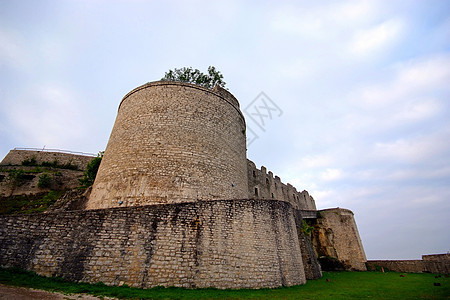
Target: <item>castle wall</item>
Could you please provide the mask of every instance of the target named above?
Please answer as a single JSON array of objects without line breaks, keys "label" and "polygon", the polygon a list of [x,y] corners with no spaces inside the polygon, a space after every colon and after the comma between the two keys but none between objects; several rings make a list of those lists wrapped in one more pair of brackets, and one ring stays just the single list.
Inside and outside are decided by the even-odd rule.
[{"label": "castle wall", "polygon": [[42,164],[42,162],[54,162],[55,160],[61,165],[70,163],[77,166],[79,170],[85,170],[87,164],[95,157],[89,156],[79,155],[67,153],[57,152],[40,151],[26,150],[10,150],[0,164],[5,166],[8,165],[21,165],[24,160],[35,158],[38,164]]},{"label": "castle wall", "polygon": [[101,282],[110,285],[126,284],[130,286],[146,288],[157,286],[238,288],[254,288],[288,286],[305,283],[305,277],[292,207],[289,203],[278,201],[250,200],[222,200],[147,206],[103,209],[28,215],[0,216],[0,265],[6,267],[19,267],[47,276],[60,276],[72,281]]},{"label": "castle wall", "polygon": [[450,254],[441,254],[437,255],[423,255],[421,260],[371,260],[367,261],[367,268],[372,271],[376,270],[380,270],[381,266],[386,271],[402,272],[419,273],[427,272],[428,273],[433,273],[450,274]]},{"label": "castle wall", "polygon": [[365,261],[367,261],[364,250],[354,218],[353,212],[347,209],[334,208],[334,209],[319,210],[316,224],[312,234],[314,248],[317,250],[317,255],[322,264],[322,270],[328,270],[324,267],[322,258],[329,259],[336,259],[339,264],[346,270],[351,270],[366,271]]},{"label": "castle wall", "polygon": [[284,184],[278,176],[274,176],[270,170],[267,174],[267,170],[263,165],[260,171],[253,162],[247,159],[248,192],[248,197],[255,199],[275,199],[290,202],[295,209],[304,210],[316,210],[315,200],[311,197],[307,191],[298,192],[291,184]]},{"label": "castle wall", "polygon": [[162,203],[187,202],[202,200],[231,199],[247,199],[247,184],[245,126],[245,120],[239,109],[238,102],[228,91],[218,88],[214,91],[209,89],[187,83],[162,81],[149,83],[137,88],[126,95],[122,101],[87,207],[91,209],[125,206],[135,206]]},{"label": "castle wall", "polygon": [[302,227],[303,219],[300,210],[294,210],[294,216],[296,224],[297,229],[297,233],[301,251],[302,258],[305,274],[307,280],[312,280],[317,279],[322,277],[321,267],[317,259],[317,257],[313,247],[312,242],[309,236],[303,232]]}]

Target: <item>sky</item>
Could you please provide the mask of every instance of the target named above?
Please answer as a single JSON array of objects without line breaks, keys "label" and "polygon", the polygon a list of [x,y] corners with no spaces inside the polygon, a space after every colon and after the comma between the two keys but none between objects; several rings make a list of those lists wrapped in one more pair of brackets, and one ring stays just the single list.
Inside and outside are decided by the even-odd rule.
[{"label": "sky", "polygon": [[259,167],[263,165],[299,190],[309,190],[319,209],[338,207],[352,209],[368,259],[420,259],[423,254],[446,253],[450,248],[450,0],[392,1],[162,1],[81,1],[43,1],[0,0],[0,157],[15,147],[51,148],[94,153],[105,149],[122,97],[137,86],[161,79],[170,68],[193,67],[205,72],[211,64],[222,73],[228,89],[239,101],[247,122],[248,147],[247,156]]}]

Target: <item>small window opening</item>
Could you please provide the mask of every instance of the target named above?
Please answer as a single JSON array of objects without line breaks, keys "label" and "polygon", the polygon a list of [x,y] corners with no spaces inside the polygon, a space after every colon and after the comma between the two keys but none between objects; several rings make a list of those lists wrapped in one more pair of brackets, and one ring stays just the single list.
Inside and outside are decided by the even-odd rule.
[{"label": "small window opening", "polygon": [[259,188],[255,187],[255,196],[258,196],[258,189]]},{"label": "small window opening", "polygon": [[256,173],[257,172],[253,171],[253,177],[256,177]]},{"label": "small window opening", "polygon": [[269,180],[270,179],[266,178],[266,185],[269,185]]},{"label": "small window opening", "polygon": [[272,198],[274,198],[274,194],[273,193],[271,194]]}]

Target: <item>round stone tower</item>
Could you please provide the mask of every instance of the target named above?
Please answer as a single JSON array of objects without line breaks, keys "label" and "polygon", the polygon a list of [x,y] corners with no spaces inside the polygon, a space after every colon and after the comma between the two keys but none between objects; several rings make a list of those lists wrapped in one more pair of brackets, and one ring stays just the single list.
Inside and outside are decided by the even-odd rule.
[{"label": "round stone tower", "polygon": [[159,81],[145,84],[129,92],[123,99],[119,107],[118,114],[86,208],[91,209],[168,203],[189,202],[200,200],[233,199],[243,199],[248,197],[247,180],[245,121],[235,96],[218,86],[213,90],[195,85],[178,82]]}]

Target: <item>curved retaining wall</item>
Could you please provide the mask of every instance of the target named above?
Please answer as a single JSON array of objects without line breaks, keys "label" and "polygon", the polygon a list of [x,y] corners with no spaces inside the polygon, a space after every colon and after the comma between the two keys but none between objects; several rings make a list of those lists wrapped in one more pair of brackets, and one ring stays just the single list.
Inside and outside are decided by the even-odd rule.
[{"label": "curved retaining wall", "polygon": [[186,83],[161,81],[146,84],[128,93],[121,102],[118,114],[86,209],[92,209],[125,206],[136,206],[161,203],[190,202],[200,200],[233,199],[247,199],[247,175],[245,122],[237,101],[229,92],[220,88],[213,90]]},{"label": "curved retaining wall", "polygon": [[61,165],[67,164],[71,164],[77,166],[79,170],[85,170],[87,165],[96,156],[89,156],[81,155],[59,152],[41,151],[31,150],[14,150],[10,150],[10,151],[1,162],[0,165],[16,165],[21,166],[23,161],[34,158],[38,164],[42,164],[44,162],[56,162]]},{"label": "curved retaining wall", "polygon": [[236,288],[254,288],[288,286],[302,284],[306,282],[292,207],[289,203],[278,201],[252,200],[222,200],[137,207],[117,208],[15,216],[0,216],[0,266],[18,267],[49,276],[61,276],[72,281],[101,282],[110,285],[126,284],[130,286],[146,288],[157,286]]}]

